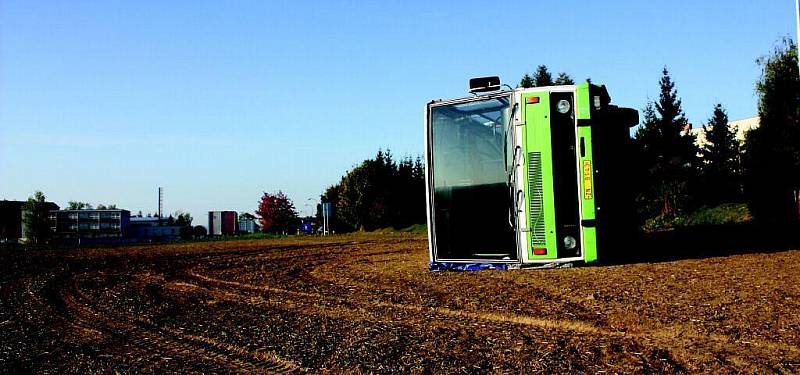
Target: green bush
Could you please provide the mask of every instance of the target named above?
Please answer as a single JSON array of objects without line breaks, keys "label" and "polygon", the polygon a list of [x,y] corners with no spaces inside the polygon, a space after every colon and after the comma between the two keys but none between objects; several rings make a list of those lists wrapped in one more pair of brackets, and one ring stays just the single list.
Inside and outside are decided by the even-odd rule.
[{"label": "green bush", "polygon": [[402,229],[399,231],[404,232],[416,234],[427,234],[427,225],[425,224],[415,224],[408,227]]},{"label": "green bush", "polygon": [[688,214],[678,215],[673,216],[661,215],[648,219],[643,226],[643,230],[647,232],[660,231],[693,226],[742,224],[751,221],[752,217],[745,203],[726,203],[717,206],[709,207],[702,207],[696,211]]},{"label": "green bush", "polygon": [[746,204],[742,203],[727,203],[712,207],[704,207],[695,212],[688,217],[685,225],[718,225],[741,224],[751,221],[752,217]]},{"label": "green bush", "polygon": [[646,220],[642,228],[646,232],[654,232],[668,230],[677,228],[682,226],[685,221],[685,216],[677,215],[677,216],[661,214],[655,217]]}]

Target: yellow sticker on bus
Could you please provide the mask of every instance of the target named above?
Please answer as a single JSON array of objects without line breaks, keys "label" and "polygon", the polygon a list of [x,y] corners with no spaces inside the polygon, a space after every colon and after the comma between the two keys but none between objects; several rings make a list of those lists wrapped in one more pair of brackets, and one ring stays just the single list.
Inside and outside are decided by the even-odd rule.
[{"label": "yellow sticker on bus", "polygon": [[592,169],[590,160],[583,160],[583,177],[584,199],[588,200],[591,199],[593,195],[592,190]]}]

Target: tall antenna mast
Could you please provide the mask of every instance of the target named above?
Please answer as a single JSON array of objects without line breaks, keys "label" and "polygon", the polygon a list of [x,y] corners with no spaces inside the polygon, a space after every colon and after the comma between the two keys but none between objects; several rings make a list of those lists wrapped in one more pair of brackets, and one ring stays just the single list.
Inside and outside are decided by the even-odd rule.
[{"label": "tall antenna mast", "polygon": [[164,192],[163,187],[158,187],[158,216],[159,218],[163,218],[163,210]]}]

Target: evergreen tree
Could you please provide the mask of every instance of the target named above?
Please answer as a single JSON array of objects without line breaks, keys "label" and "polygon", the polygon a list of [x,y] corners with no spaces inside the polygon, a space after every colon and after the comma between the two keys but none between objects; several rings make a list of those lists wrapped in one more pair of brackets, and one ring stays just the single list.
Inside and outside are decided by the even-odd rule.
[{"label": "evergreen tree", "polygon": [[551,74],[545,65],[539,65],[533,76],[526,73],[523,76],[518,87],[522,88],[526,88],[559,85],[573,85],[575,82],[567,73],[563,72],[560,73],[554,82]]},{"label": "evergreen tree", "polygon": [[29,197],[23,207],[23,216],[22,220],[25,231],[24,235],[27,239],[35,244],[41,244],[47,241],[50,237],[50,228],[48,220],[49,213],[45,195],[40,191],[36,191],[33,196]]},{"label": "evergreen tree", "polygon": [[535,83],[533,79],[530,75],[526,73],[522,78],[518,87],[525,88],[529,88],[534,87]]},{"label": "evergreen tree", "polygon": [[658,144],[658,140],[660,136],[660,131],[654,103],[648,100],[646,107],[642,110],[643,120],[640,126],[636,129],[635,138],[641,149],[646,154],[646,159],[649,161],[653,161],[656,157],[657,153],[655,149]]},{"label": "evergreen tree", "polygon": [[662,77],[660,81],[660,90],[659,99],[656,103],[656,109],[658,113],[657,119],[663,143],[663,154],[674,160],[672,164],[681,165],[686,165],[693,161],[697,153],[693,138],[688,131],[689,129],[688,122],[682,109],[682,103],[677,95],[677,91],[666,67],[662,70]]},{"label": "evergreen tree", "polygon": [[642,110],[642,121],[640,126],[636,130],[634,137],[634,144],[638,153],[636,157],[631,158],[631,162],[632,170],[636,172],[637,178],[632,179],[631,183],[636,185],[632,188],[637,192],[636,197],[638,212],[641,219],[646,219],[658,214],[661,209],[660,201],[653,196],[653,187],[656,183],[655,178],[655,169],[659,160],[659,152],[657,148],[660,144],[660,131],[654,103],[648,99],[645,107]]},{"label": "evergreen tree", "polygon": [[762,68],[762,74],[756,87],[759,98],[759,106],[760,126],[748,132],[745,144],[744,162],[746,174],[745,181],[746,196],[750,210],[757,220],[775,224],[796,223],[800,214],[800,78],[798,74],[798,58],[795,42],[786,37],[774,50],[771,55],[760,58],[757,62]]},{"label": "evergreen tree", "polygon": [[393,209],[392,226],[399,228],[406,227],[412,224],[425,222],[425,206],[423,202],[425,201],[424,171],[420,157],[415,160],[409,157],[405,157],[398,165],[395,181],[395,196],[399,198],[392,205]]},{"label": "evergreen tree", "polygon": [[697,148],[694,143],[694,138],[689,131],[689,126],[681,106],[681,101],[677,95],[677,91],[666,67],[662,70],[659,99],[654,103],[654,113],[649,103],[644,114],[645,120],[642,127],[636,131],[636,142],[639,146],[642,162],[649,188],[640,192],[639,200],[646,202],[645,207],[660,207],[659,214],[672,217],[684,210],[691,201],[690,184],[695,178]]},{"label": "evergreen tree", "polygon": [[539,65],[536,72],[533,77],[535,87],[550,86],[554,85],[551,74],[545,65]]},{"label": "evergreen tree", "polygon": [[573,79],[566,73],[564,72],[560,72],[554,83],[556,85],[574,85],[575,83]]},{"label": "evergreen tree", "polygon": [[706,203],[716,204],[737,199],[739,195],[740,155],[740,145],[736,137],[737,129],[729,126],[727,114],[721,104],[716,104],[712,116],[703,127],[706,141],[700,151],[703,156],[702,172],[704,183],[704,199]]}]

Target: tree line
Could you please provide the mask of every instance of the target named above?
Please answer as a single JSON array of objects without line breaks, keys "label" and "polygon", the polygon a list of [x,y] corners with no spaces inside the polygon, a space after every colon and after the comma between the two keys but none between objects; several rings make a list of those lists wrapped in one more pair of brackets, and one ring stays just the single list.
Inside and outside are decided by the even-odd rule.
[{"label": "tree line", "polygon": [[110,210],[117,209],[117,206],[114,204],[104,205],[106,204],[98,204],[96,208],[91,204],[87,202],[73,201],[69,201],[67,205],[67,210],[91,210],[95,209],[100,210]]},{"label": "tree line", "polygon": [[[575,84],[575,81],[566,72],[559,72],[555,80],[553,80],[552,75],[546,65],[539,65],[532,77],[527,73],[524,74],[518,86],[520,88],[525,88],[549,86],[570,85]],[[592,80],[587,79],[587,83]]]},{"label": "tree line", "polygon": [[733,202],[745,202],[755,221],[770,225],[796,225],[800,219],[800,76],[798,72],[797,46],[793,40],[785,38],[767,55],[755,60],[762,70],[756,86],[759,126],[746,132],[743,141],[737,138],[738,128],[730,126],[727,112],[722,103],[715,103],[708,118],[702,125],[705,142],[696,142],[695,135],[688,131],[689,127],[676,86],[667,69],[663,69],[659,84],[658,100],[648,101],[642,112],[642,122],[635,132],[633,142],[632,177],[640,222],[654,218],[668,222],[699,208]]},{"label": "tree line", "polygon": [[[333,229],[337,231],[368,230],[391,227],[398,229],[426,222],[424,167],[421,157],[406,157],[396,162],[390,150],[384,151],[378,150],[376,156],[365,160],[341,177],[339,182],[327,188],[320,198],[323,203],[331,203],[334,209]],[[317,214],[321,218],[321,211]]]},{"label": "tree line", "polygon": [[721,103],[714,104],[709,117],[702,126],[706,140],[699,145],[689,128],[675,84],[665,67],[661,74],[658,99],[647,103],[642,112],[642,122],[634,134],[634,154],[631,158],[634,168],[636,198],[640,221],[655,217],[667,222],[699,208],[731,202],[744,202],[756,221],[771,225],[796,225],[800,216],[800,82],[796,46],[792,40],[786,38],[768,55],[756,60],[763,71],[756,86],[760,126],[746,132],[742,143],[736,136],[738,129],[730,125],[726,110]]},{"label": "tree line", "polygon": [[[338,233],[360,230],[372,230],[391,227],[399,229],[426,222],[424,168],[421,157],[406,157],[396,162],[390,150],[378,150],[375,157],[366,159],[343,175],[338,183],[328,187],[320,197],[320,203],[330,203],[333,207],[331,229]],[[292,233],[297,230],[300,220],[292,201],[280,191],[276,193],[263,193],[256,211],[263,231],[273,233]],[[322,222],[322,204],[317,206],[316,220],[318,227]]]}]

